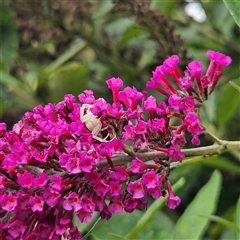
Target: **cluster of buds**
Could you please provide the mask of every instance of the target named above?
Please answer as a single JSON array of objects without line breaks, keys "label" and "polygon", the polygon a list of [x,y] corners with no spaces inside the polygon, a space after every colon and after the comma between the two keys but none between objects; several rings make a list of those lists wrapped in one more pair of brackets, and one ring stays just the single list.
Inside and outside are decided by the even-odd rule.
[{"label": "cluster of buds", "polygon": [[[163,102],[157,103],[155,96],[147,96],[147,91],[140,92],[135,88],[127,87],[122,90],[123,82],[120,78],[112,78],[106,81],[113,94],[113,104],[107,103],[103,98],[95,99],[92,91],[88,90],[78,96],[80,103],[76,103],[74,95],[66,94],[62,102],[35,107],[32,112],[27,112],[22,120],[15,124],[12,130],[7,133],[5,123],[0,123],[0,239],[81,239],[81,234],[72,222],[74,214],[83,224],[91,221],[93,212],[99,212],[102,219],[109,219],[112,214],[126,212],[130,213],[136,209],[142,210],[146,209],[149,197],[157,199],[167,194],[166,205],[173,210],[181,201],[179,197],[173,195],[169,177],[170,162],[181,161],[185,156],[180,150],[186,143],[186,134],[190,133],[192,144],[198,146],[200,142],[198,136],[203,132],[203,128],[200,124],[197,110],[213,90],[221,73],[221,68],[230,64],[231,60],[228,56],[217,52],[209,51],[208,56],[211,60],[206,75],[202,76],[202,63],[197,61],[189,63],[183,77],[177,67],[179,60],[178,56],[174,55],[165,60],[162,66],[158,66],[147,84],[147,88],[153,88],[168,97],[168,103]],[[156,158],[146,162],[138,157],[138,153],[152,152],[160,151],[166,154],[164,159]],[[117,160],[127,156],[131,160],[124,164]]]}]

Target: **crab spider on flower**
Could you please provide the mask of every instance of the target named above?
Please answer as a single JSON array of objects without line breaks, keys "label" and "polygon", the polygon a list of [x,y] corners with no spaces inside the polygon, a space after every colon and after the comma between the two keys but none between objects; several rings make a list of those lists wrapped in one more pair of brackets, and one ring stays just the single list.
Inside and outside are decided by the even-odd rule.
[{"label": "crab spider on flower", "polygon": [[80,108],[80,120],[84,123],[85,123],[86,128],[92,133],[93,138],[101,142],[106,142],[106,137],[107,139],[108,135],[103,139],[97,136],[100,132],[107,129],[109,127],[102,128],[102,123],[99,118],[92,113],[90,109],[93,107],[94,107],[94,105],[88,104],[83,104]]}]

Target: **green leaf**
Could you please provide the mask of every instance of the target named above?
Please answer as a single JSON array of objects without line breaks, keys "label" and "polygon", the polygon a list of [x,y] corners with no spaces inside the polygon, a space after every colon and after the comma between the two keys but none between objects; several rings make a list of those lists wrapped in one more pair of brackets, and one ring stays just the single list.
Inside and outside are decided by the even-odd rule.
[{"label": "green leaf", "polygon": [[225,84],[219,89],[218,96],[217,106],[216,115],[216,120],[219,127],[221,127],[223,126],[232,118],[236,111],[240,106],[240,93],[235,90],[230,84]]},{"label": "green leaf", "polygon": [[240,86],[239,86],[232,81],[229,81],[230,84],[239,92],[240,92]]},{"label": "green leaf", "polygon": [[205,158],[207,159],[203,161],[200,163],[205,164],[214,167],[215,169],[218,168],[232,173],[240,175],[240,166],[235,164],[228,159],[223,157],[221,157],[217,156],[219,157],[215,157]]},{"label": "green leaf", "polygon": [[123,237],[117,234],[111,233],[108,234],[116,239],[126,240],[128,240]]},{"label": "green leaf", "polygon": [[172,219],[166,214],[165,214],[161,211],[162,212],[158,211],[142,230],[140,231],[135,239],[149,240],[150,239],[171,239],[171,232],[172,232],[174,227],[174,223]]},{"label": "green leaf", "polygon": [[58,102],[62,100],[64,96],[64,95],[69,93],[74,95],[76,96],[80,93],[86,89],[88,78],[88,74],[86,66],[84,66],[77,62],[70,62],[59,69],[52,74],[48,81],[48,87],[50,91],[50,95],[49,98],[50,102]]},{"label": "green leaf", "polygon": [[138,62],[138,66],[137,66],[139,70],[142,70],[143,69],[152,63],[153,60],[156,53],[156,48],[153,42],[148,42],[148,44],[146,48],[142,51],[142,53],[141,57]]},{"label": "green leaf", "polygon": [[[237,226],[240,226],[240,195],[238,199],[236,213],[235,222]],[[240,239],[240,234],[238,231],[237,235],[237,239]]]},{"label": "green leaf", "polygon": [[0,51],[0,62],[2,66],[2,63],[7,71],[8,71],[11,65],[17,56],[18,43],[19,41],[18,37],[17,28],[14,19],[10,14],[10,12],[8,8],[2,3],[0,5],[0,11],[1,15],[0,20],[0,34],[1,38]]},{"label": "green leaf", "polygon": [[184,159],[181,163],[175,162],[171,163],[171,169],[173,169],[177,167],[180,167],[191,164],[197,164],[197,163],[206,165],[214,167],[215,169],[217,168],[234,173],[239,175],[240,173],[240,166],[237,165],[233,163],[229,160],[223,157],[217,156],[199,156],[195,157],[191,157]]},{"label": "green leaf", "polygon": [[135,20],[134,19],[124,18],[119,18],[121,19],[116,19],[116,20],[111,22],[106,26],[106,30],[109,35],[114,37],[113,38],[112,41],[116,41],[117,42],[121,40],[119,39],[122,39],[124,33],[131,27],[135,24]]},{"label": "green leaf", "polygon": [[91,233],[91,236],[97,236],[98,239],[104,240],[108,239],[112,239],[114,238],[109,236],[109,233],[112,233],[123,236],[132,229],[137,221],[142,215],[143,213],[139,211],[134,211],[134,212],[130,214],[125,212],[122,213],[124,214],[115,214],[107,221],[100,221]]},{"label": "green leaf", "polygon": [[100,20],[101,22],[103,18],[104,20],[104,16],[113,8],[114,4],[110,1],[102,1],[97,11],[95,11],[92,17],[94,20],[98,20],[96,22],[97,24]]},{"label": "green leaf", "polygon": [[239,0],[223,0],[223,1],[228,9],[234,20],[239,27],[240,27],[240,4]]},{"label": "green leaf", "polygon": [[151,8],[155,9],[159,9],[164,15],[170,15],[171,12],[175,9],[176,9],[176,5],[178,2],[177,0],[165,1],[164,1],[155,0],[151,1]]},{"label": "green leaf", "polygon": [[139,37],[139,35],[143,33],[143,30],[135,24],[134,24],[127,29],[126,30],[122,35],[120,40],[119,41],[117,45],[120,49],[120,47],[125,47],[125,45],[127,45],[130,41]]},{"label": "green leaf", "polygon": [[40,100],[31,92],[30,88],[28,88],[27,84],[25,84],[19,80],[8,74],[7,72],[0,70],[1,82],[3,84],[10,89],[13,94],[18,97],[19,101],[22,102],[22,106],[28,109],[32,109],[32,108],[40,103]]},{"label": "green leaf", "polygon": [[210,220],[199,215],[203,214],[208,215],[214,213],[216,208],[219,196],[221,185],[222,177],[219,171],[215,171],[212,176],[208,183],[203,186],[194,199],[187,208],[182,215],[176,224],[174,229],[172,238],[177,240],[182,239],[200,239],[206,230],[209,224]]},{"label": "green leaf", "polygon": [[235,224],[234,223],[227,220],[221,217],[213,215],[200,215],[207,218],[211,220],[212,221],[219,223],[234,230],[239,233],[240,233],[240,228]]},{"label": "green leaf", "polygon": [[[135,238],[138,234],[149,222],[158,211],[163,207],[166,200],[166,198],[159,198],[159,199],[154,201],[154,202],[148,209],[144,214],[139,220],[136,225],[125,237],[127,239],[135,239]],[[183,186],[185,181],[184,180],[182,177],[175,185],[174,183],[173,190],[174,192]]]},{"label": "green leaf", "polygon": [[80,39],[78,41],[71,46],[64,52],[55,60],[44,69],[39,79],[39,84],[41,84],[48,79],[51,73],[52,73],[59,67],[64,63],[66,62],[85,47],[87,43],[84,41]]}]

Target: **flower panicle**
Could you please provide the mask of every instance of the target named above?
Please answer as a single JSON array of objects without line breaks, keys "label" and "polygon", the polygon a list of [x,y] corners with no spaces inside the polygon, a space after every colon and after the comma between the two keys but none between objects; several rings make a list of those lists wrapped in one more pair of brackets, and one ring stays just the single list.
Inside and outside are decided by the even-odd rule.
[{"label": "flower panicle", "polygon": [[[168,97],[168,102],[158,102],[154,96],[147,96],[147,91],[139,92],[136,88],[127,87],[122,90],[123,82],[120,78],[112,78],[106,81],[108,88],[112,91],[113,99],[113,104],[108,103],[102,98],[96,99],[92,90],[87,90],[77,96],[80,103],[75,102],[75,97],[70,94],[65,95],[64,100],[56,104],[40,105],[34,108],[32,112],[27,112],[22,120],[15,124],[11,131],[6,131],[6,124],[0,122],[0,239],[57,239],[61,237],[65,239],[81,239],[81,233],[72,222],[74,214],[81,223],[87,223],[92,220],[92,213],[99,212],[102,219],[109,219],[114,214],[120,214],[124,211],[131,213],[136,209],[143,210],[147,208],[149,196],[155,199],[163,197],[168,193],[166,204],[172,210],[180,204],[180,198],[173,195],[169,178],[171,162],[182,161],[184,155],[181,150],[187,142],[186,135],[191,135],[191,141],[193,145],[199,145],[200,141],[198,137],[203,131],[196,111],[212,92],[215,87],[221,72],[222,67],[230,64],[231,60],[228,56],[217,52],[209,51],[208,56],[211,60],[208,70],[204,76],[201,62],[195,61],[189,63],[183,76],[177,68],[179,57],[174,55],[164,61],[163,65],[156,68],[146,87],[154,89]],[[160,151],[166,154],[166,159],[154,159],[154,163],[145,163],[134,155],[142,151]],[[117,165],[113,158],[128,155],[132,158],[130,165]],[[179,126],[172,125],[172,118],[178,118]],[[109,164],[101,167],[103,160]],[[173,78],[173,83],[170,82],[169,77]]]}]

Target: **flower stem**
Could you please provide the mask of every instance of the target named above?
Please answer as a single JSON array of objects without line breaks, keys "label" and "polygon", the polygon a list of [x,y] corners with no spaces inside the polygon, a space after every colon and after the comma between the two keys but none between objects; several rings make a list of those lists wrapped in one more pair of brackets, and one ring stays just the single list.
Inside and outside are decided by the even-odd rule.
[{"label": "flower stem", "polygon": [[[202,159],[205,159],[205,157],[210,156],[222,154],[224,152],[240,149],[240,141],[224,141],[219,139],[218,143],[222,143],[220,144],[215,144],[208,146],[193,148],[186,149],[182,149],[182,153],[187,157],[197,157],[197,156]],[[155,158],[163,159],[167,159],[168,155],[162,152],[156,151],[148,151],[150,152],[140,153],[136,153],[135,156],[145,162],[148,161],[152,160]],[[131,162],[134,158],[134,156],[124,155],[117,155],[111,158],[114,166],[119,165],[125,165]],[[196,161],[196,158],[190,159],[192,160],[187,159],[180,162],[171,163],[171,168],[174,168],[181,165],[186,164],[186,162],[192,161]],[[105,166],[109,166],[107,160],[103,160],[98,164],[98,168],[101,168]]]}]

